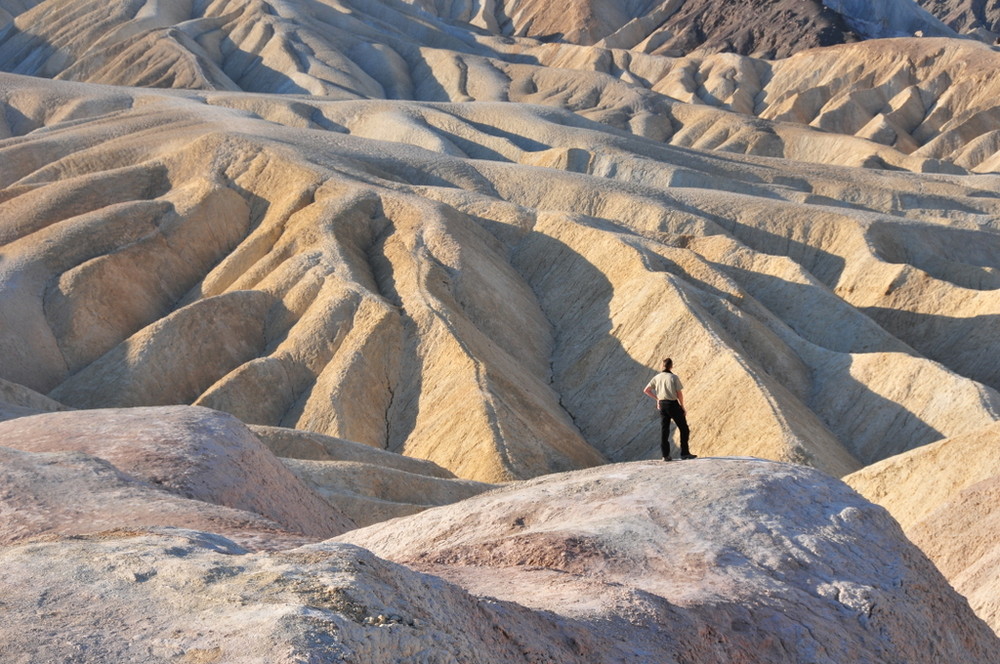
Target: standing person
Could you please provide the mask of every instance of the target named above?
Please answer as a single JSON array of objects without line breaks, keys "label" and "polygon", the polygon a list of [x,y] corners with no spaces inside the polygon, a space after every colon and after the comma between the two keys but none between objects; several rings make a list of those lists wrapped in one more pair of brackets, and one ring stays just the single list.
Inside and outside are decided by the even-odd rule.
[{"label": "standing person", "polygon": [[672,358],[667,358],[662,361],[662,371],[653,377],[644,390],[644,394],[656,400],[661,419],[661,450],[664,461],[670,461],[669,433],[671,420],[675,422],[680,435],[680,458],[684,460],[697,458],[697,455],[691,454],[688,447],[690,432],[687,422],[681,381],[672,371]]}]

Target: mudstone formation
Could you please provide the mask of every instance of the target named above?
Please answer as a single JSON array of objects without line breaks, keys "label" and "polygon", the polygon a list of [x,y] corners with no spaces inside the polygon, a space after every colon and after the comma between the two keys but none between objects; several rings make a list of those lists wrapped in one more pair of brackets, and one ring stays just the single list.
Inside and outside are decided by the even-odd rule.
[{"label": "mudstone formation", "polygon": [[[484,0],[0,0],[0,577],[0,660],[103,662],[994,662],[999,644],[1000,337],[1000,91],[996,17],[983,2],[730,1]],[[660,462],[658,414],[641,390],[667,355],[684,382],[696,462]]]}]

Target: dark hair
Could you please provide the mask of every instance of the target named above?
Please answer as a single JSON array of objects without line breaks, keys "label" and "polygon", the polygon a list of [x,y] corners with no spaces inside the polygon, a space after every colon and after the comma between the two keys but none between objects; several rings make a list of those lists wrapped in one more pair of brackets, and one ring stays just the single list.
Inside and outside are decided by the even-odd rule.
[{"label": "dark hair", "polygon": [[670,371],[672,367],[672,360],[671,358],[667,358],[662,360],[662,370],[665,371]]}]

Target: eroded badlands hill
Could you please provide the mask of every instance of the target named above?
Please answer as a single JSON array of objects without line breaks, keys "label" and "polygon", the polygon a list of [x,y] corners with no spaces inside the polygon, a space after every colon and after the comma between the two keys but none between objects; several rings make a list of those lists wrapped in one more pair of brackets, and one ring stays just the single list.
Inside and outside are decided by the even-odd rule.
[{"label": "eroded badlands hill", "polygon": [[405,662],[646,662],[861,663],[958,661],[985,664],[993,659],[998,641],[884,512],[826,475],[800,467],[750,460],[717,460],[668,465],[655,462],[610,466],[522,483],[460,504],[372,527],[347,536],[390,558],[404,559],[436,576],[407,569],[350,544],[329,541],[276,552],[250,552],[219,536],[187,530],[143,529],[22,543],[0,549],[5,618],[0,627],[0,655],[6,661],[80,661]]},{"label": "eroded badlands hill", "polygon": [[432,460],[466,478],[493,481],[646,456],[655,448],[656,412],[640,393],[660,356],[674,355],[689,388],[698,449],[708,454],[742,453],[807,462],[837,475],[916,446],[985,426],[997,418],[999,356],[982,320],[996,310],[997,196],[987,188],[994,179],[857,171],[697,153],[630,136],[561,111],[504,104],[435,105],[128,91],[7,76],[3,96],[15,135],[0,147],[4,251],[0,274],[4,376],[77,408],[197,403],[233,413],[247,422],[312,430]]},{"label": "eroded badlands hill", "polygon": [[908,0],[885,0],[875,3],[846,0],[658,0],[621,3],[604,0],[572,0],[557,6],[534,0],[498,0],[490,3],[447,0],[406,0],[411,3],[444,18],[460,19],[496,34],[531,37],[542,41],[604,46],[666,56],[728,52],[768,58],[781,58],[802,50],[865,39],[919,35],[955,37],[955,33],[929,13]]},{"label": "eroded badlands hill", "polygon": [[[678,12],[671,18],[690,30],[698,15],[711,17],[698,38],[721,43],[759,39],[787,46],[812,44],[803,34],[794,38],[782,33],[784,21],[815,37],[813,18],[794,18],[799,11],[819,12],[817,2],[766,3],[747,12],[741,3],[722,3],[728,10],[701,2],[634,4],[581,1],[554,16],[549,3],[479,6],[444,2],[420,5],[430,12],[396,2],[286,2],[270,4],[259,0],[220,0],[209,3],[152,3],[139,0],[46,0],[24,12],[22,4],[8,8],[17,17],[0,30],[0,69],[21,74],[109,84],[315,95],[341,100],[382,98],[430,101],[507,101],[555,106],[639,135],[679,145],[827,163],[926,170],[960,167],[992,172],[1000,145],[993,127],[996,54],[984,44],[969,40],[905,39],[855,43],[832,49],[818,48],[778,61],[707,52],[678,58],[647,54],[646,27],[683,41],[683,33],[656,20],[658,12]],[[909,0],[884,3],[831,2],[867,36],[911,35],[917,28],[928,37],[953,35],[948,28],[932,29]],[[613,33],[595,43],[584,35],[566,35],[557,43],[504,36],[500,18],[484,18],[490,8],[514,20],[538,26],[572,16],[595,17],[598,34]],[[774,34],[753,36],[728,34],[726,26],[748,31],[748,14]]]},{"label": "eroded badlands hill", "polygon": [[985,0],[917,0],[918,4],[933,14],[952,28],[962,33],[971,34],[989,43],[994,43],[1000,33],[1000,7]]},{"label": "eroded badlands hill", "polygon": [[996,509],[1000,470],[1000,423],[980,430],[938,442],[872,465],[845,478],[849,484],[869,499],[887,508],[910,539],[920,546],[944,573],[955,588],[968,598],[974,610],[1000,634],[1000,605],[997,601],[997,590],[1000,586],[1000,523]]},{"label": "eroded badlands hill", "polygon": [[[483,661],[648,661],[650,651],[663,661],[989,661],[997,642],[885,515],[825,475],[780,464],[718,458],[746,455],[808,465],[838,477],[867,466],[873,492],[996,629],[996,555],[976,531],[996,521],[994,471],[936,473],[934,465],[964,444],[987,440],[1000,416],[1000,192],[996,51],[975,41],[927,37],[856,42],[768,60],[712,50],[762,54],[831,37],[819,3],[767,3],[794,12],[741,22],[694,2],[570,2],[565,15],[587,19],[560,29],[550,3],[287,1],[0,0],[0,71],[0,133],[0,421],[4,490],[0,536],[8,613],[3,658],[295,661],[342,656],[350,662],[473,655]],[[658,456],[658,420],[641,388],[668,354],[685,383],[697,463],[607,465]],[[924,35],[947,34],[909,3],[826,2],[858,37],[919,17]],[[342,544],[300,544],[345,532],[344,537],[455,582],[414,573]],[[497,483],[598,466],[578,474],[542,478],[469,500]],[[661,510],[663,497],[693,505],[685,514]],[[906,522],[913,496],[923,494],[919,515]],[[467,541],[448,535],[449,523],[462,523]]]}]

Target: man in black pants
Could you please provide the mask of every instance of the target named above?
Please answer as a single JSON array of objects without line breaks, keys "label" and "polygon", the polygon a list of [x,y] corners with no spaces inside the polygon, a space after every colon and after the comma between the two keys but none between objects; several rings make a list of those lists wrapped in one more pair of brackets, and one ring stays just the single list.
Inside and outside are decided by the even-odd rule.
[{"label": "man in black pants", "polygon": [[661,421],[661,450],[664,461],[670,461],[669,433],[671,419],[675,422],[680,435],[680,459],[695,459],[698,455],[691,454],[688,447],[690,432],[686,419],[686,415],[682,390],[683,386],[679,378],[671,372],[672,366],[672,359],[668,358],[662,362],[662,371],[652,378],[643,393],[657,400],[657,407],[660,413]]}]

